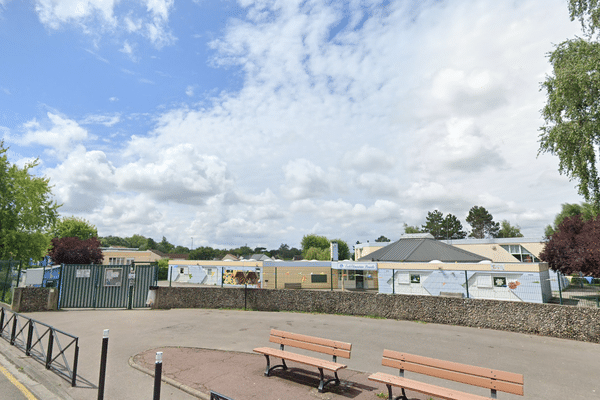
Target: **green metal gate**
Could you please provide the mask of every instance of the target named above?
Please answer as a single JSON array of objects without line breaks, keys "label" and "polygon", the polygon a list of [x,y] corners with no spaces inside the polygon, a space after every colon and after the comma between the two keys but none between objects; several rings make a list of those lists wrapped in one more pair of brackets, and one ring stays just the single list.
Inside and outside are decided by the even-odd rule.
[{"label": "green metal gate", "polygon": [[157,284],[158,263],[133,263],[129,265],[63,265],[60,276],[60,287],[59,308],[145,308],[149,287]]}]

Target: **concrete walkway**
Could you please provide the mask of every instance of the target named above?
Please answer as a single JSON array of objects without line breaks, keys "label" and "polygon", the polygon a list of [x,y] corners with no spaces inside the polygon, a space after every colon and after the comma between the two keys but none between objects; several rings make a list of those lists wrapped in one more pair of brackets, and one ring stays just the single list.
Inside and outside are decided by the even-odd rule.
[{"label": "concrete walkway", "polygon": [[[352,358],[344,361],[351,373],[394,372],[380,365],[383,348],[524,374],[525,378],[525,399],[551,400],[600,398],[600,382],[597,378],[600,355],[600,345],[596,344],[489,330],[403,321],[316,314],[187,309],[169,310],[96,310],[31,313],[26,315],[80,337],[79,375],[92,385],[71,388],[66,381],[46,371],[41,364],[33,362],[30,368],[37,369],[46,386],[56,386],[72,399],[96,399],[102,334],[103,329],[110,329],[110,334],[105,399],[152,399],[154,378],[130,366],[131,358],[139,365],[151,366],[153,355],[157,349],[178,347],[220,350],[223,359],[233,360],[232,364],[217,362],[214,355],[193,349],[199,356],[187,364],[210,363],[214,381],[221,375],[229,374],[240,362],[234,358],[245,352],[250,368],[236,368],[241,376],[236,380],[232,378],[231,387],[252,384],[265,392],[264,399],[329,398],[301,382],[292,382],[284,376],[264,377],[264,358],[251,352],[255,346],[276,346],[268,342],[269,330],[274,328],[310,335],[336,339],[353,344]],[[161,399],[193,399],[197,397],[163,383]],[[297,398],[273,390],[282,382],[299,387],[301,391]],[[178,360],[168,360],[169,352],[165,351],[164,369],[175,368],[186,370],[182,356]],[[213,389],[210,379],[200,378],[199,391]],[[431,378],[408,373],[406,377],[413,377],[426,382],[439,383]],[[465,389],[475,394],[489,395],[489,391],[480,388]],[[524,398],[500,392],[498,397],[505,400]],[[443,382],[445,386],[465,390],[463,385]],[[235,400],[260,397],[241,397],[237,388]],[[359,392],[342,396],[358,399]],[[19,362],[28,362],[22,353]],[[0,342],[0,352],[8,345]],[[266,397],[267,393],[281,395],[277,397]],[[172,377],[177,380],[177,372]]]}]

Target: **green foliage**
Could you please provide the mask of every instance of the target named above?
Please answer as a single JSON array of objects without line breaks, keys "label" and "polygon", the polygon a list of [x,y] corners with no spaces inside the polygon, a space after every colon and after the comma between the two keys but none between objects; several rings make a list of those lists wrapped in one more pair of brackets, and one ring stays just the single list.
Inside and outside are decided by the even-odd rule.
[{"label": "green foliage", "polygon": [[[341,260],[346,260],[350,258],[350,252],[348,244],[344,241],[340,239],[334,239],[330,241],[338,244],[338,259]],[[330,254],[328,260],[332,259],[331,258],[331,255]]]},{"label": "green foliage", "polygon": [[469,236],[474,238],[481,239],[488,237],[496,237],[500,228],[499,224],[493,221],[492,215],[483,207],[477,206],[473,206],[470,210],[465,222],[471,225],[472,230]]},{"label": "green foliage", "polygon": [[539,152],[557,155],[559,159],[559,171],[578,181],[578,192],[598,210],[600,206],[600,181],[597,168],[598,148],[600,137],[600,44],[579,38],[560,43],[550,55],[550,59],[553,69],[553,75],[547,77],[541,86],[547,91],[547,103],[541,112],[546,123],[541,128]]},{"label": "green foliage", "polygon": [[169,259],[167,258],[163,258],[158,261],[158,280],[168,280],[168,275]]},{"label": "green foliage", "polygon": [[386,237],[382,235],[380,237],[375,240],[375,242],[391,242],[389,241],[391,240]]},{"label": "green foliage", "polygon": [[[302,256],[306,259],[308,259],[308,255],[307,253],[309,249],[313,248],[322,249],[326,249],[328,252],[330,248],[330,243],[328,239],[324,236],[320,236],[312,234],[304,236],[301,242],[302,250]],[[326,258],[330,260],[330,257]]]},{"label": "green foliage", "polygon": [[578,216],[584,221],[588,221],[594,219],[598,214],[598,210],[594,209],[594,207],[590,204],[584,202],[580,204],[572,203],[574,204],[566,203],[562,204],[562,209],[556,216],[554,220],[553,226],[548,225],[545,230],[545,237],[550,238],[558,229],[558,228],[564,219],[569,217]]},{"label": "green foliage", "polygon": [[500,224],[500,229],[497,236],[499,238],[510,238],[523,237],[523,235],[520,231],[520,227],[518,225],[514,226],[512,226],[508,220],[503,220]]},{"label": "green foliage", "polygon": [[404,224],[404,230],[405,234],[413,234],[422,233],[421,229],[419,227],[415,226],[410,226],[405,223]]},{"label": "green foliage", "polygon": [[97,228],[87,220],[73,216],[69,217],[64,217],[56,222],[50,231],[51,238],[77,237],[82,240],[84,240],[95,237],[98,237]]},{"label": "green foliage", "polygon": [[76,237],[65,237],[61,238],[52,238],[52,247],[48,253],[54,263],[59,264],[102,264],[103,260],[103,255],[100,249],[101,244],[99,240],[95,237],[83,240]]},{"label": "green foliage", "polygon": [[600,5],[598,0],[569,0],[569,9],[571,21],[578,19],[580,20],[583,30],[588,36],[592,36],[600,26]]},{"label": "green foliage", "polygon": [[323,249],[315,247],[312,247],[308,249],[303,254],[304,259],[309,260],[318,260],[327,261],[331,259],[330,250],[329,248],[325,249]]},{"label": "green foliage", "polygon": [[24,166],[23,168],[10,164],[6,155],[7,149],[0,140],[0,259],[7,259],[11,258],[27,260],[31,258],[35,260],[40,260],[45,256],[50,244],[50,240],[45,233],[57,221],[59,205],[51,199],[52,195],[48,179],[34,176],[30,173],[31,169],[38,165],[37,160]]},{"label": "green foliage", "polygon": [[427,232],[432,234],[436,240],[451,239],[460,239],[466,236],[461,223],[456,216],[449,214],[445,217],[439,210],[435,210],[432,212],[428,212],[426,219],[426,224],[422,226],[422,232]]},{"label": "green foliage", "polygon": [[217,255],[217,254],[216,250],[210,247],[205,247],[201,246],[190,252],[189,259],[194,260],[213,260]]}]

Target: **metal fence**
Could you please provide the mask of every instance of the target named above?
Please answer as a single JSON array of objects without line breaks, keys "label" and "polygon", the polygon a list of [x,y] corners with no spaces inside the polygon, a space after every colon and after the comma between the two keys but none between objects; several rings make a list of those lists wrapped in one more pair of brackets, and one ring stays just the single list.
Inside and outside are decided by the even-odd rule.
[{"label": "metal fence", "polygon": [[46,324],[13,312],[2,307],[0,311],[0,336],[14,346],[20,349],[27,355],[45,365],[46,369],[53,371],[69,381],[72,387],[76,386],[77,376],[77,369],[79,350],[78,337],[66,333]]},{"label": "metal fence", "polygon": [[20,278],[21,270],[21,262],[14,260],[0,260],[0,301],[9,304],[12,302],[12,288],[17,287]]},{"label": "metal fence", "polygon": [[565,279],[560,279],[559,282],[565,282],[566,286],[559,285],[558,290],[553,292],[553,302],[561,304],[582,307],[595,307],[600,308],[600,278],[587,277],[577,274],[570,276],[565,276],[559,273],[557,273]]}]

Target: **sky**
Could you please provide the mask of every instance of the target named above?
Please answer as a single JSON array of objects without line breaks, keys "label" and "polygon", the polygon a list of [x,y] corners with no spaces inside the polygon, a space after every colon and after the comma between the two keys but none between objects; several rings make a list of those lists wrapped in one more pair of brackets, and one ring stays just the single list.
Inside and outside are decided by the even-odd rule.
[{"label": "sky", "polygon": [[569,20],[566,0],[493,1],[489,0],[326,0],[0,0],[0,137],[9,148],[9,161],[21,165],[38,158],[33,174],[49,177],[61,216],[83,217],[96,226],[100,236],[142,235],[188,247],[208,246],[221,248],[299,246],[303,235],[315,234],[356,244],[384,236],[397,241],[405,224],[422,226],[429,211],[455,214],[469,231],[465,218],[472,206],[484,206],[498,222],[506,219],[528,237],[541,237],[564,203],[581,203],[575,183],[558,172],[558,157],[538,153],[542,108],[547,100],[540,84],[551,71],[547,55],[558,43],[581,34],[580,24]]}]

